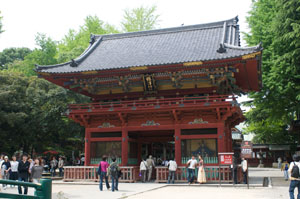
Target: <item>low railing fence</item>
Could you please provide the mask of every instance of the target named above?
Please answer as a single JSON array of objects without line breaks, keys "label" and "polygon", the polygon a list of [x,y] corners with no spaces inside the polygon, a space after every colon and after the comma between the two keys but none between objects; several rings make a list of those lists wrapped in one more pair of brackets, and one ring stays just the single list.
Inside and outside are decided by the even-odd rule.
[{"label": "low railing fence", "polygon": [[[99,181],[99,177],[97,173],[97,167],[93,166],[66,166],[64,169],[64,181]],[[233,182],[233,178],[232,169],[228,166],[205,166],[206,182],[214,182],[229,183]],[[141,179],[139,168],[138,166],[120,166],[122,172],[122,176],[119,179],[120,182],[133,182],[140,181]],[[155,167],[155,171],[153,171],[155,178],[155,182],[167,182],[168,178],[169,171],[167,167],[159,166],[161,167]],[[175,182],[187,182],[188,176],[188,171],[187,167],[179,166],[175,174]],[[242,174],[241,167],[238,167],[237,178],[240,183],[242,180]],[[197,179],[198,173],[198,168],[195,171],[195,180]]]},{"label": "low railing fence", "polygon": [[[92,166],[65,166],[64,169],[64,181],[99,181],[99,177],[97,173],[97,171],[98,167]],[[119,179],[120,182],[135,182],[139,176],[139,169],[138,167],[130,166],[124,166],[120,167],[121,171],[122,171],[122,175]]]},{"label": "low railing fence", "polygon": [[[233,178],[232,169],[228,166],[206,166],[205,168],[204,166],[206,178],[207,183],[208,182],[216,182],[227,183],[231,183],[233,182]],[[156,167],[156,182],[167,182],[168,180],[169,171],[167,167]],[[175,174],[175,181],[178,182],[187,182],[188,176],[188,169],[185,167],[178,167],[178,168]],[[241,179],[241,170],[242,169],[238,168],[238,181],[242,180]],[[195,178],[193,179],[197,180],[198,173],[198,169],[195,169]]]},{"label": "low railing fence", "polygon": [[35,190],[34,195],[26,195],[7,193],[1,192],[0,194],[0,198],[6,198],[25,199],[51,199],[52,197],[52,180],[50,179],[43,179],[43,177],[40,181],[40,184],[38,184],[27,182],[22,182],[11,180],[0,180],[0,184],[13,185],[29,187],[31,187],[35,188]]}]

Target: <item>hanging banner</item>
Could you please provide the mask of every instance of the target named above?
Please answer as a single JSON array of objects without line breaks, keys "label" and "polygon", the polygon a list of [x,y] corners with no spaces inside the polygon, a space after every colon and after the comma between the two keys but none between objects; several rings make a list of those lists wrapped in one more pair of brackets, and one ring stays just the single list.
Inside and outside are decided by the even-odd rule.
[{"label": "hanging banner", "polygon": [[249,141],[243,141],[241,145],[241,158],[245,158],[247,159],[252,158],[253,148],[253,144]]},{"label": "hanging banner", "polygon": [[233,163],[233,153],[218,153],[219,157],[220,166],[221,165],[232,165]]}]

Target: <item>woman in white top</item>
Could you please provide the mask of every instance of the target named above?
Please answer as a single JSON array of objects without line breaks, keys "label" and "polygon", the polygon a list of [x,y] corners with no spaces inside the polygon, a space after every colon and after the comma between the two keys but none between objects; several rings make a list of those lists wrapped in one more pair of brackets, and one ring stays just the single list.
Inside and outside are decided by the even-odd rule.
[{"label": "woman in white top", "polygon": [[204,162],[200,154],[199,156],[199,161],[198,176],[197,180],[200,184],[205,183],[206,183],[206,178],[204,166]]},{"label": "woman in white top", "polygon": [[12,161],[10,161],[11,167],[11,171],[10,180],[18,180],[18,167],[19,163],[20,162],[16,161],[16,156],[12,156]]}]

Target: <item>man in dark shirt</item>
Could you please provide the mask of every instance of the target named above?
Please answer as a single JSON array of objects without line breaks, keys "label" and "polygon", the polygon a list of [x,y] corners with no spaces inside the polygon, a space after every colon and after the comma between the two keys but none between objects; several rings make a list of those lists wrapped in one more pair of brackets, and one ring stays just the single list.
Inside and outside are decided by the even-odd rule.
[{"label": "man in dark shirt", "polygon": [[[29,174],[29,170],[30,164],[27,160],[28,158],[29,157],[25,154],[22,155],[22,159],[19,163],[18,170],[18,177],[19,175],[18,181],[21,181],[28,182]],[[28,189],[28,187],[24,186],[24,194],[27,195]],[[18,186],[19,195],[20,194],[22,194],[22,190],[21,186]]]}]

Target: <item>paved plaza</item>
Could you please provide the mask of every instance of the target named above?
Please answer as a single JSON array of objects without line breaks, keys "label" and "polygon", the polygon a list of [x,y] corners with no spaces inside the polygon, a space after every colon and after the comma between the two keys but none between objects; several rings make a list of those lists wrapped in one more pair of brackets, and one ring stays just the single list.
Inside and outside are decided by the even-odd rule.
[{"label": "paved plaza", "polygon": [[[244,185],[233,186],[228,184],[220,187],[218,184],[192,185],[183,184],[167,185],[163,183],[119,183],[119,192],[112,192],[105,189],[100,193],[98,183],[94,182],[71,182],[53,181],[53,199],[91,199],[95,198],[116,199],[122,198],[135,199],[152,199],[167,198],[169,197],[173,199],[192,198],[203,198],[224,199],[228,198],[233,199],[248,199],[253,198],[257,199],[261,198],[268,199],[275,199],[288,198],[288,188],[289,182],[283,180],[282,173],[279,169],[261,168],[250,168],[250,187],[249,189]],[[270,177],[271,181],[271,185],[268,187],[262,187],[262,181],[263,177]],[[9,188],[4,192],[17,193],[17,188]],[[29,189],[29,194],[33,194],[33,189]]]}]

